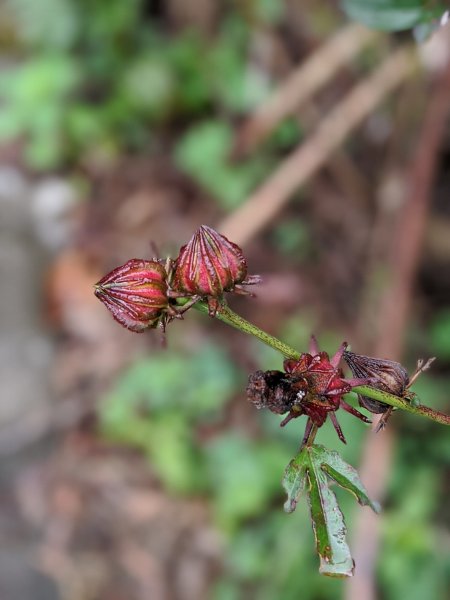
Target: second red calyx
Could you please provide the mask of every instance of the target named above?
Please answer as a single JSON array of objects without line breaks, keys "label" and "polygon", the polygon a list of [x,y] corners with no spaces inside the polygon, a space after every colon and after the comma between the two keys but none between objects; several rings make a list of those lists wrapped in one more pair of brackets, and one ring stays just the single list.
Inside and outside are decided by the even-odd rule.
[{"label": "second red calyx", "polygon": [[368,377],[345,379],[339,365],[347,345],[345,341],[331,359],[326,352],[320,352],[314,335],[310,343],[309,353],[303,353],[298,360],[288,359],[284,361],[284,372],[278,371],[258,371],[250,376],[247,388],[247,397],[259,408],[267,407],[273,412],[280,414],[288,413],[281,423],[282,427],[292,419],[305,414],[308,418],[304,438],[304,444],[308,439],[313,426],[321,427],[329,416],[342,442],[346,443],[344,435],[336,417],[336,411],[341,408],[365,422],[370,424],[370,420],[343,400],[343,395],[351,391],[353,387],[370,383]]},{"label": "second red calyx", "polygon": [[[115,320],[131,331],[139,333],[149,328],[154,328],[159,325],[163,328],[176,317],[181,317],[184,312],[199,300],[207,300],[210,315],[214,317],[225,292],[248,294],[243,286],[259,283],[260,276],[247,276],[247,264],[241,248],[210,227],[202,225],[194,234],[189,242],[181,248],[176,260],[168,259],[165,263],[158,259],[132,259],[109,273],[95,285],[95,294],[111,313]],[[188,301],[183,306],[177,303],[178,298],[184,298]]]},{"label": "second red calyx", "polygon": [[172,284],[173,291],[183,296],[197,296],[207,299],[211,315],[214,314],[222,297],[224,292],[249,293],[241,286],[254,284],[260,282],[260,276],[247,276],[247,264],[240,247],[210,227],[202,225],[194,234],[189,242],[181,248],[175,263]]}]

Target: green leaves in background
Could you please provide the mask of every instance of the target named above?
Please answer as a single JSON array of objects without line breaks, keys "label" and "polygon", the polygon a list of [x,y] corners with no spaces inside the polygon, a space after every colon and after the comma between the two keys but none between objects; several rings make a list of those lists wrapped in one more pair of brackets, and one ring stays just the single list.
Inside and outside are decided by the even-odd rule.
[{"label": "green leaves in background", "polygon": [[263,514],[281,491],[279,479],[286,460],[286,449],[281,443],[268,440],[253,440],[233,431],[222,431],[203,441],[198,436],[199,428],[217,427],[223,414],[224,406],[235,392],[242,394],[243,381],[225,352],[210,343],[187,358],[185,353],[165,352],[134,363],[119,379],[100,407],[100,422],[105,435],[112,440],[144,451],[164,485],[174,493],[196,493],[208,491],[213,501],[214,515],[223,528],[230,531],[247,519]]},{"label": "green leaves in background", "polygon": [[[73,45],[79,33],[80,22],[78,9],[72,0],[41,0],[37,3],[33,0],[5,0],[5,7],[6,15],[10,17],[16,24],[18,34],[24,43],[32,45],[38,45],[50,48],[63,50]],[[48,27],[50,22],[52,26]]]},{"label": "green leaves in background", "polygon": [[224,208],[231,209],[240,204],[269,170],[269,162],[262,157],[248,160],[244,163],[232,164],[229,159],[233,141],[233,133],[231,128],[225,121],[215,121],[211,120],[197,124],[190,128],[177,144],[175,152],[175,161],[179,168],[192,177],[208,192],[220,202]]},{"label": "green leaves in background", "polygon": [[25,149],[26,158],[38,168],[52,166],[64,155],[64,140],[61,135],[66,114],[65,105],[79,83],[81,75],[79,66],[75,60],[55,53],[31,60],[16,69],[0,73],[0,99],[4,104],[0,113],[0,141],[14,138],[27,133],[29,139]]},{"label": "green leaves in background", "polygon": [[304,221],[299,218],[293,218],[291,215],[289,219],[286,218],[274,226],[271,232],[271,236],[278,251],[292,259],[303,260],[312,246],[311,233]]},{"label": "green leaves in background", "polygon": [[448,7],[445,2],[429,0],[342,0],[342,5],[344,9],[350,17],[366,25],[371,28],[389,31],[397,31],[409,29],[431,21],[440,17]]},{"label": "green leaves in background", "polygon": [[223,415],[223,408],[235,392],[242,394],[243,381],[225,352],[215,345],[209,344],[187,358],[184,352],[167,352],[137,361],[122,375],[100,406],[100,422],[105,435],[111,440],[144,450],[161,480],[170,491],[180,493],[196,493],[208,490],[213,499],[214,512],[218,521],[228,530],[233,530],[238,523],[264,513],[275,497],[281,496],[279,480],[286,458],[286,450],[283,444],[268,440],[252,440],[234,431],[221,431],[202,442],[198,437],[198,428],[217,427]]},{"label": "green leaves in background", "polygon": [[123,78],[124,92],[130,107],[140,112],[145,115],[158,119],[169,113],[172,107],[177,84],[175,74],[165,60],[158,59],[155,55],[149,54],[149,56],[143,56],[130,63],[129,67]]},{"label": "green leaves in background", "polygon": [[[446,529],[442,527],[442,522],[430,527],[430,522],[439,510],[439,496],[446,494],[436,470],[431,471],[425,461],[413,460],[415,469],[400,481],[395,480],[391,496],[391,507],[383,514],[384,518],[381,523],[383,551],[381,558],[380,580],[386,590],[386,599],[393,600],[404,598],[411,600],[420,600],[425,597],[432,599],[447,598],[449,589],[450,559]],[[402,448],[402,454],[408,451]]]},{"label": "green leaves in background", "polygon": [[279,478],[286,460],[286,451],[281,445],[273,441],[267,440],[263,442],[252,440],[242,435],[231,432],[226,435],[220,436],[207,446],[207,451],[210,481],[214,490],[216,516],[221,525],[229,529],[248,518],[253,518],[266,512],[274,498],[279,496],[281,491]]},{"label": "green leaves in background", "polygon": [[433,317],[430,329],[430,339],[431,351],[441,360],[445,360],[450,361],[450,309],[446,309],[436,313]]},{"label": "green leaves in background", "polygon": [[100,422],[103,430],[110,439],[142,449],[150,458],[158,474],[170,490],[185,493],[205,489],[205,473],[204,458],[199,447],[195,442],[195,426],[200,423],[214,423],[220,416],[223,408],[240,383],[240,377],[224,352],[216,346],[208,345],[187,358],[185,353],[166,352],[136,362],[121,377],[100,406]]},{"label": "green leaves in background", "polygon": [[331,451],[320,445],[313,445],[304,447],[287,467],[283,481],[283,485],[288,495],[285,505],[286,512],[294,511],[300,496],[306,492],[316,541],[316,547],[321,560],[320,573],[335,577],[352,576],[354,565],[345,537],[346,529],[343,516],[334,493],[330,490],[328,479],[335,481],[340,486],[354,494],[360,504],[369,506],[376,512],[380,511],[378,505],[371,501],[356,471],[351,466],[344,462],[337,452]]},{"label": "green leaves in background", "polygon": [[144,358],[133,364],[122,376],[105,401],[110,408],[116,406],[125,411],[133,411],[137,408],[155,413],[174,409],[182,411],[190,420],[206,416],[213,418],[219,414],[224,405],[240,383],[240,379],[225,352],[216,346],[205,344],[203,348],[193,353],[188,357],[182,352],[164,352],[160,354],[153,354],[151,358]]}]

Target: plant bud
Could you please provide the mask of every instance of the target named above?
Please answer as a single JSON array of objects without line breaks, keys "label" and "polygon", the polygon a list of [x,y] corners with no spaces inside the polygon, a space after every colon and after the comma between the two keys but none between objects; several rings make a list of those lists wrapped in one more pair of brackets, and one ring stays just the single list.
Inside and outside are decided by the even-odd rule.
[{"label": "plant bud", "polygon": [[247,264],[240,248],[210,227],[202,225],[187,244],[180,249],[179,255],[175,263],[175,270],[172,285],[173,291],[187,294],[220,298],[225,291],[233,291],[236,285],[256,283],[260,278],[252,277],[245,281],[247,274]]},{"label": "plant bud", "polygon": [[140,259],[131,259],[126,263],[110,272],[95,285],[95,295],[99,298],[112,314],[115,320],[128,329],[135,332],[141,332],[148,328],[156,327],[168,308],[167,285],[167,275],[165,267],[158,261],[148,261]]},{"label": "plant bud", "polygon": [[[409,377],[405,368],[398,362],[370,357],[363,355],[359,355],[349,351],[344,351],[344,359],[355,377],[365,377],[370,379],[370,385],[373,387],[397,396],[403,396],[409,383]],[[389,409],[389,405],[366,397],[362,395],[358,394],[359,404],[368,410],[373,413],[380,414],[385,412]]]},{"label": "plant bud", "polygon": [[303,353],[298,360],[286,359],[284,362],[284,369],[289,373],[302,375],[306,380],[308,384],[309,394],[320,397],[331,397],[340,396],[350,391],[352,386],[346,381],[343,378],[341,370],[330,362],[330,358],[326,352],[320,352],[314,355],[307,353]]},{"label": "plant bud", "polygon": [[301,354],[298,359],[286,359],[283,366],[285,371],[257,371],[250,376],[247,388],[247,397],[259,408],[267,408],[277,414],[289,413],[280,424],[285,426],[289,421],[305,414],[308,418],[303,444],[307,440],[313,425],[321,427],[329,416],[340,439],[346,444],[345,437],[334,413],[340,408],[369,424],[369,419],[346,402],[343,397],[354,387],[370,383],[366,377],[345,379],[339,365],[347,345],[344,341],[334,355],[330,358],[328,353],[319,351],[316,339],[313,335],[310,344],[310,352]]}]

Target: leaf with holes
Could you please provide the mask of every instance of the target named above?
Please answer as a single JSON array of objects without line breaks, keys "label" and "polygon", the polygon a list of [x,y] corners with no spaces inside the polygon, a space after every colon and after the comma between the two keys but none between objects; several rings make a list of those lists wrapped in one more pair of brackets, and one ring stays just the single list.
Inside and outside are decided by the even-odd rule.
[{"label": "leaf with holes", "polygon": [[321,445],[305,446],[287,467],[283,481],[283,485],[288,495],[285,505],[285,511],[290,512],[294,511],[301,495],[306,491],[316,543],[316,548],[320,558],[320,573],[334,577],[347,577],[353,575],[354,563],[346,539],[346,528],[343,515],[340,509],[335,494],[328,488],[330,479],[354,494],[360,504],[369,506],[376,512],[380,511],[378,505],[370,500],[366,490],[361,482],[355,469],[343,461],[341,457],[336,452],[328,450]]}]

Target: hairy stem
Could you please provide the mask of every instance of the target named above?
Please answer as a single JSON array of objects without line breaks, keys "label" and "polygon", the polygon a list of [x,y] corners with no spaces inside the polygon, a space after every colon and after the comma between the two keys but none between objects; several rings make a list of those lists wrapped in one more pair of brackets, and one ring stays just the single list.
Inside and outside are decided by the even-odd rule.
[{"label": "hairy stem", "polygon": [[359,386],[353,388],[352,391],[382,402],[396,408],[399,408],[407,411],[411,413],[427,417],[435,421],[445,425],[450,425],[450,416],[423,405],[416,406],[410,403],[410,401],[405,398],[399,397],[369,386]]},{"label": "hairy stem", "polygon": [[[280,340],[257,327],[230,309],[226,303],[221,303],[216,313],[215,317],[225,323],[241,331],[257,338],[267,345],[278,351],[287,358],[296,359],[300,358],[300,353]],[[194,306],[198,311],[208,314],[208,304],[202,301],[198,301]]]},{"label": "hairy stem", "polygon": [[307,439],[302,446],[305,445],[309,447],[313,445],[316,435],[318,431],[318,427],[315,423],[313,425]]},{"label": "hairy stem", "polygon": [[[241,331],[257,338],[267,345],[278,351],[287,358],[294,359],[298,359],[302,354],[277,338],[267,333],[254,325],[230,309],[224,301],[220,304],[215,317],[225,323]],[[354,387],[352,391],[382,402],[392,407],[401,409],[414,414],[426,417],[436,422],[446,425],[450,425],[450,416],[423,405],[414,406],[408,399],[397,396],[369,386]],[[193,305],[198,311],[208,314],[208,304],[202,300]],[[177,305],[183,306],[189,299],[182,298],[177,300]]]}]

